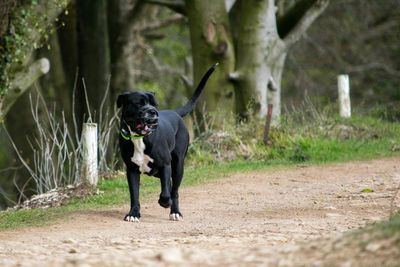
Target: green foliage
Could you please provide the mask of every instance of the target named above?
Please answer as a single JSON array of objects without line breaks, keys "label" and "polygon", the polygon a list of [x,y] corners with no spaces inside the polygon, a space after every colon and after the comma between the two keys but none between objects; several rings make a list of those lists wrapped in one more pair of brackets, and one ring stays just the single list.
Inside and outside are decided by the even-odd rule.
[{"label": "green foliage", "polygon": [[150,91],[155,93],[158,103],[160,106],[161,107],[165,106],[165,91],[161,88],[160,84],[154,81],[150,80],[146,81],[144,81],[138,84],[138,90],[145,91]]},{"label": "green foliage", "polygon": [[50,8],[51,5],[65,8],[68,2],[67,0],[50,0],[46,7],[37,0],[20,0],[10,16],[10,23],[7,32],[5,36],[0,36],[0,97],[6,94],[8,89],[11,87],[11,82],[15,75],[15,71],[30,55],[31,48],[37,49],[45,45],[53,29],[49,28],[50,23],[46,8]]},{"label": "green foliage", "polygon": [[153,42],[155,56],[160,59],[162,64],[169,64],[175,67],[180,65],[185,59],[189,54],[188,48],[190,44],[187,41],[189,35],[188,28],[180,25],[173,24],[164,30],[164,34],[168,37]]},{"label": "green foliage", "polygon": [[363,112],[365,112],[371,116],[375,118],[379,118],[392,122],[399,122],[400,120],[400,106],[397,104],[385,104],[384,106],[382,105],[376,105],[370,108],[366,111]]},{"label": "green foliage", "polygon": [[[173,108],[178,107],[185,103],[188,100],[184,97],[188,95],[184,86],[181,80],[182,68],[186,59],[190,54],[189,48],[190,46],[189,30],[184,23],[176,23],[164,28],[146,33],[145,36],[151,48],[147,49],[145,52],[146,57],[137,59],[142,61],[140,67],[144,72],[151,73],[149,77],[141,77],[138,82],[138,87],[143,90],[155,91],[161,109]],[[173,12],[166,9],[161,9],[158,17],[162,20],[170,18]],[[190,76],[191,72],[184,74]]]}]

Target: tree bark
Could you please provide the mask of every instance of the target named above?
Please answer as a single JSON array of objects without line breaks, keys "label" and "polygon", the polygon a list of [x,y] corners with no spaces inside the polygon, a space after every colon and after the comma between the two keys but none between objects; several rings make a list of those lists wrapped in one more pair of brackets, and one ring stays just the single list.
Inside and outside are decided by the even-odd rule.
[{"label": "tree bark", "polygon": [[[272,126],[276,126],[280,124],[281,108],[281,83],[282,75],[287,54],[287,49],[280,47],[278,51],[272,50],[270,55],[268,56],[267,63],[270,68],[270,79],[268,84],[267,103],[273,105],[274,109],[272,113],[271,124]],[[264,117],[264,114],[260,114],[260,117]],[[272,82],[273,86],[270,86]]]},{"label": "tree bark", "polygon": [[67,83],[67,88],[69,92],[70,96],[72,96],[73,89],[75,85],[74,83],[79,64],[78,59],[79,48],[78,45],[78,26],[77,7],[75,2],[71,2],[67,8],[69,12],[68,15],[62,13],[59,18],[59,21],[56,26],[58,29],[57,31],[62,61],[64,71]]},{"label": "tree bark", "polygon": [[[260,118],[264,118],[267,113],[268,84],[272,77],[276,84],[274,94],[269,98],[274,106],[273,119],[279,115],[280,105],[280,83],[285,55],[285,46],[277,34],[274,0],[268,0],[263,1],[253,0],[238,0],[235,7],[237,16],[235,20],[241,22],[237,24],[237,36],[236,40],[237,58],[236,71],[230,75],[231,79],[235,81],[236,99],[236,112],[242,116],[256,115]],[[249,105],[254,114],[247,114]]]},{"label": "tree bark", "polygon": [[325,9],[329,3],[329,0],[302,0],[297,3],[277,22],[283,25],[277,25],[276,8],[273,0],[238,0],[231,12],[231,21],[237,21],[235,36],[237,55],[236,71],[230,74],[231,79],[235,82],[236,96],[236,112],[244,116],[248,116],[247,109],[250,102],[252,110],[259,118],[264,118],[267,113],[267,104],[273,104],[272,125],[278,125],[280,120],[281,106],[281,79],[288,50],[301,36]]},{"label": "tree bark", "polygon": [[136,70],[138,65],[138,61],[142,58],[141,49],[137,49],[138,43],[143,42],[140,32],[146,30],[146,27],[150,21],[154,20],[158,10],[157,6],[148,4],[143,0],[138,0],[132,9],[127,11],[126,10],[127,3],[123,2],[118,3],[114,2],[109,4],[111,7],[109,13],[112,9],[112,15],[110,15],[110,22],[112,26],[110,28],[110,36],[112,45],[111,50],[111,56],[112,77],[111,82],[112,94],[112,98],[116,99],[118,95],[124,92],[134,90],[136,86]]},{"label": "tree bark", "polygon": [[[99,108],[105,94],[110,73],[110,54],[107,21],[107,4],[106,0],[86,0],[77,2],[78,20],[78,24],[79,50],[78,55],[80,77],[84,79],[86,86],[90,109],[92,114],[99,112]],[[80,80],[79,82],[78,93],[78,105],[81,109],[78,113],[78,118],[82,116],[85,111],[81,107],[85,107],[84,89]],[[104,105],[108,106],[110,103],[109,98]]]},{"label": "tree bark", "polygon": [[142,12],[145,5],[143,0],[139,0],[131,10],[126,11],[128,5],[127,1],[113,1],[109,2],[109,26],[110,24],[109,32],[111,48],[111,77],[112,99],[115,99],[120,93],[133,90],[135,83],[135,75],[134,42],[133,27],[137,21],[139,16]]},{"label": "tree bark", "polygon": [[196,86],[208,68],[218,62],[220,65],[208,82],[205,91],[196,107],[198,112],[202,111],[205,104],[207,111],[214,112],[218,110],[217,123],[221,121],[225,116],[234,111],[234,101],[235,97],[233,85],[227,78],[227,74],[233,71],[235,63],[234,50],[228,14],[226,10],[224,1],[206,0],[187,0],[185,8],[187,16],[189,20],[190,35],[192,47],[193,67],[193,84]]},{"label": "tree bark", "polygon": [[55,33],[50,36],[49,43],[52,49],[41,49],[39,54],[47,57],[51,63],[51,68],[48,74],[44,76],[40,79],[41,87],[44,92],[42,92],[43,95],[48,96],[51,102],[55,101],[57,104],[57,108],[64,113],[68,121],[72,121],[72,115],[71,108],[72,104],[71,97],[71,90],[68,86],[66,74],[63,63],[59,40],[57,33]]},{"label": "tree bark", "polygon": [[[37,126],[32,118],[30,98],[31,96],[34,102],[37,96],[37,90],[27,90],[16,99],[15,103],[11,107],[5,119],[6,128],[14,142],[18,148],[19,152],[28,164],[32,163],[34,160],[33,152],[27,140],[28,137],[32,142],[37,134]],[[25,191],[23,193],[26,197],[30,197],[35,191],[35,184],[33,179],[29,179],[30,175],[27,169],[21,168],[14,173],[15,176],[6,177],[6,179],[14,179],[14,183],[21,189],[25,184]],[[18,158],[8,139],[7,145],[8,155],[11,162]],[[13,188],[15,195],[19,197],[22,193],[15,187]],[[17,162],[12,163],[13,166],[17,166],[21,164],[18,160]],[[40,83],[36,82],[34,87],[40,87]]]}]

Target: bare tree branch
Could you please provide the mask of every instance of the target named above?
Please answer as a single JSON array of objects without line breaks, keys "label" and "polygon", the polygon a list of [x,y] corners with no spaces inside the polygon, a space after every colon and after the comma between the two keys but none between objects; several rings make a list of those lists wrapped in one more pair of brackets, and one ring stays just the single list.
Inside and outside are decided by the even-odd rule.
[{"label": "bare tree branch", "polygon": [[241,73],[237,71],[236,72],[232,72],[227,74],[227,79],[229,79],[231,81],[238,81],[240,79],[241,75]]},{"label": "bare tree branch", "polygon": [[12,86],[7,93],[4,98],[0,100],[0,121],[4,120],[5,117],[8,112],[17,99],[40,77],[44,74],[48,73],[50,67],[50,63],[47,58],[43,58],[36,61],[31,65],[30,65],[28,69],[17,73],[15,77],[12,82]]},{"label": "bare tree branch", "polygon": [[157,21],[144,25],[140,25],[133,28],[134,31],[141,32],[145,31],[156,30],[161,28],[166,27],[176,22],[182,21],[186,18],[182,15],[180,14],[176,14],[171,17],[163,21]]},{"label": "bare tree branch", "polygon": [[400,25],[399,20],[399,18],[394,18],[394,19],[386,21],[386,22],[376,26],[376,27],[371,28],[371,29],[364,33],[359,37],[359,41],[364,42],[365,42],[378,37],[390,31],[394,28],[399,26]]},{"label": "bare tree branch", "polygon": [[400,77],[400,71],[397,70],[392,68],[386,64],[385,64],[378,62],[372,62],[365,64],[361,65],[351,66],[346,67],[345,70],[347,73],[364,72],[370,70],[380,69],[387,73],[388,74],[395,77]]},{"label": "bare tree branch", "polygon": [[193,90],[193,81],[187,76],[183,74],[178,74],[180,75],[180,79],[181,79],[184,85],[186,90],[191,91],[189,90]]},{"label": "bare tree branch", "polygon": [[231,9],[237,0],[225,0],[225,4],[227,12],[229,13]]},{"label": "bare tree branch", "polygon": [[[287,47],[289,47],[296,43],[307,30],[310,26],[323,12],[327,7],[329,4],[329,0],[314,0],[315,3],[308,9],[297,23],[291,30],[283,39]],[[305,2],[310,0],[303,0]],[[294,8],[298,5],[296,5],[292,8]]]},{"label": "bare tree branch", "polygon": [[280,0],[277,4],[278,11],[277,12],[277,25],[278,33],[283,40],[298,23],[304,15],[318,0],[306,0],[290,1],[290,3],[284,0]]},{"label": "bare tree branch", "polygon": [[184,0],[145,0],[146,2],[150,4],[154,4],[167,7],[172,10],[178,13],[185,15],[186,13]]},{"label": "bare tree branch", "polygon": [[123,24],[120,29],[116,36],[117,36],[117,42],[118,44],[122,44],[121,47],[128,41],[131,33],[131,30],[135,24],[139,15],[142,11],[145,4],[146,0],[138,0],[133,8],[132,8],[127,16],[126,23]]}]

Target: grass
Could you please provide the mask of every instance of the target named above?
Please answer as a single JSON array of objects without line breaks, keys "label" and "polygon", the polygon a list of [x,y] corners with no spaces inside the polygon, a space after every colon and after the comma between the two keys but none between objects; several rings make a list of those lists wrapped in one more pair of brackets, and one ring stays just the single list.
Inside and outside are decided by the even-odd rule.
[{"label": "grass", "polygon": [[[224,134],[219,134],[217,130],[206,133],[192,143],[187,160],[183,186],[198,185],[214,179],[227,177],[232,173],[269,170],[299,165],[315,165],[395,156],[400,156],[400,152],[390,150],[394,146],[400,146],[400,124],[372,116],[354,116],[350,119],[344,119],[320,113],[313,119],[292,116],[283,120],[282,126],[272,129],[270,135],[270,142],[267,147],[261,142],[263,131],[258,122],[250,121],[245,125],[241,124],[232,124],[224,127]],[[126,179],[121,177],[116,179],[101,179],[98,186],[104,193],[99,195],[89,196],[82,199],[74,199],[64,206],[45,210],[23,210],[15,212],[0,212],[0,231],[30,226],[40,226],[50,224],[76,211],[114,206],[120,206],[129,204],[129,194]],[[160,185],[158,179],[145,176],[142,179],[141,200],[145,202],[160,192]]]},{"label": "grass", "polygon": [[389,156],[393,155],[392,147],[400,146],[400,123],[392,122],[369,116],[355,116],[350,119],[345,119],[333,116],[326,116],[322,118],[308,119],[300,118],[296,120],[292,117],[283,122],[281,126],[270,130],[268,147],[263,144],[263,130],[258,121],[251,121],[245,126],[241,125],[227,124],[232,126],[224,127],[224,130],[210,131],[193,142],[189,150],[189,165],[196,167],[206,166],[218,162],[233,162],[246,160],[267,162],[269,164],[280,164],[287,165],[300,163],[305,164],[322,164],[332,162],[343,162],[351,160],[362,160]]}]

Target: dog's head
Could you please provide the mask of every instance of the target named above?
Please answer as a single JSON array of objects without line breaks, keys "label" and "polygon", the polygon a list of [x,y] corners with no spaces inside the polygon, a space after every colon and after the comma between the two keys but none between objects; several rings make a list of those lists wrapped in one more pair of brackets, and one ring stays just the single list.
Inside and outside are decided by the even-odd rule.
[{"label": "dog's head", "polygon": [[157,129],[158,123],[158,105],[155,96],[154,92],[138,91],[130,92],[119,95],[117,101],[117,106],[118,108],[122,107],[121,126],[121,131],[124,133],[129,133],[135,136],[145,136],[149,135]]}]

